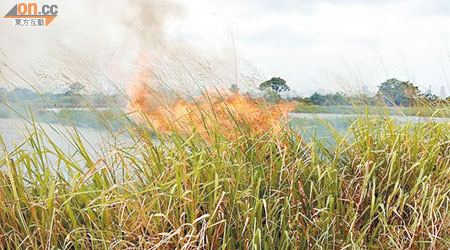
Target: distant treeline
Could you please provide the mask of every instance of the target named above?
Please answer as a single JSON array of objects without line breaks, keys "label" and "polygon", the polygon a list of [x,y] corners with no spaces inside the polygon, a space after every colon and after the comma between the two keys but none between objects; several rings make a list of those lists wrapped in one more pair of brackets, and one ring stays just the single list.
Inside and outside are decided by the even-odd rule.
[{"label": "distant treeline", "polygon": [[[377,92],[374,96],[370,96],[362,94],[357,96],[350,96],[342,92],[323,94],[315,93],[309,97],[291,96],[286,97],[285,94],[291,91],[285,80],[279,77],[275,77],[259,85],[259,90],[263,92],[266,99],[272,102],[278,102],[284,100],[294,100],[302,103],[321,106],[344,106],[356,104],[374,106],[380,105],[410,107],[419,106],[423,104],[431,104],[435,105],[446,104],[450,100],[450,96],[446,99],[442,99],[437,96],[430,93],[422,93],[413,83],[396,79],[390,79],[380,84]],[[110,107],[112,103],[117,107],[125,107],[126,103],[126,98],[118,94],[110,95],[100,93],[90,94],[83,92],[83,85],[76,83],[71,83],[66,90],[61,93],[54,93],[48,92],[40,94],[30,89],[24,88],[17,88],[10,90],[4,88],[0,88],[0,103],[8,103],[12,104],[19,103],[34,104],[47,107],[69,108],[80,107],[88,104],[94,107]],[[234,85],[230,88],[232,92],[239,92],[238,86]]]},{"label": "distant treeline", "polygon": [[76,89],[72,88],[62,93],[53,93],[49,92],[43,93],[37,93],[31,89],[23,88],[16,88],[8,91],[6,88],[0,88],[0,103],[7,103],[12,105],[17,104],[26,104],[37,105],[47,107],[70,108],[79,107],[88,104],[97,107],[107,107],[113,103],[123,107],[125,104],[124,98],[118,95],[108,95],[100,93],[90,94],[82,94]]},{"label": "distant treeline", "polygon": [[[14,118],[18,115],[30,118],[31,113],[35,120],[41,122],[58,122],[62,124],[81,126],[99,129],[108,128],[119,129],[126,121],[121,111],[126,105],[126,99],[119,95],[110,95],[99,93],[91,94],[83,93],[74,87],[61,93],[53,93],[49,92],[43,93],[39,93],[27,88],[17,88],[9,90],[0,87],[0,118]],[[94,109],[99,109],[94,112],[91,111]]]},{"label": "distant treeline", "polygon": [[[423,93],[412,83],[408,81],[403,81],[393,78],[382,83],[378,86],[378,90],[375,96],[368,96],[363,94],[356,96],[350,96],[344,93],[339,92],[335,93],[323,94],[315,93],[308,97],[292,97],[288,98],[302,103],[323,106],[337,106],[358,104],[375,106],[374,105],[400,106],[409,107],[419,106],[423,104],[432,104],[437,105],[446,103],[450,100],[450,96],[446,99],[442,99],[437,96],[430,93]],[[278,77],[275,77],[259,85],[260,90],[266,91],[267,93],[266,97],[272,101],[278,101],[282,99],[283,91],[289,90],[289,88],[284,80]]]}]

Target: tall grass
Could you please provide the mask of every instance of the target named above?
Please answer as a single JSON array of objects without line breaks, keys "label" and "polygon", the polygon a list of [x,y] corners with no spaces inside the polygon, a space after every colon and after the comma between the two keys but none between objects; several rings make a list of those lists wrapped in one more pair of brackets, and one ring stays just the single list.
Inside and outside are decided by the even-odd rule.
[{"label": "tall grass", "polygon": [[[397,124],[393,119],[367,116],[360,116],[345,132],[332,131],[335,143],[332,148],[317,140],[305,141],[294,131],[287,127],[283,131],[275,133],[268,131],[257,136],[248,133],[244,126],[236,126],[236,136],[231,140],[220,133],[220,121],[216,121],[217,127],[209,128],[210,137],[206,139],[196,132],[163,134],[151,132],[151,124],[135,124],[131,121],[118,132],[112,133],[113,139],[99,151],[100,157],[94,157],[77,129],[58,132],[72,145],[73,152],[61,149],[37,123],[31,123],[27,139],[18,148],[8,151],[3,142],[0,161],[0,249],[265,249],[418,248],[450,248],[450,210],[450,123]],[[129,143],[121,143],[117,136],[128,132]]]}]

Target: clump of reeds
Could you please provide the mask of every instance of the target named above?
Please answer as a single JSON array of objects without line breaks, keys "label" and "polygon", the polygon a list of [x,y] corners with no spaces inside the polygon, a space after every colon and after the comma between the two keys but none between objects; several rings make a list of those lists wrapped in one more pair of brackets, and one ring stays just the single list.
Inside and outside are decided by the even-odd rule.
[{"label": "clump of reeds", "polygon": [[235,126],[236,134],[232,139],[220,133],[219,129],[209,128],[210,138],[205,140],[194,128],[190,134],[159,134],[148,129],[151,125],[128,124],[129,143],[123,145],[114,140],[94,157],[77,130],[63,133],[76,151],[70,152],[61,148],[35,123],[30,127],[28,140],[10,152],[4,144],[0,160],[0,249],[301,249],[314,248],[325,249],[358,248],[450,248],[449,190],[450,184],[450,122],[440,123],[399,124],[389,118],[373,118],[366,116],[356,120],[345,133],[336,133],[332,148],[317,140],[303,141],[296,131],[286,128],[275,132],[269,131],[253,136],[241,127]]}]

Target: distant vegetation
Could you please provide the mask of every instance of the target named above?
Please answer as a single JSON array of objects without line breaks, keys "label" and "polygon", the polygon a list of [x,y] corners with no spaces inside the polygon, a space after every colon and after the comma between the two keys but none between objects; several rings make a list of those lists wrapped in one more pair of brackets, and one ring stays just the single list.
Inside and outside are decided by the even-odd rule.
[{"label": "distant vegetation", "polygon": [[7,118],[21,116],[28,116],[31,112],[37,121],[54,122],[60,122],[66,124],[73,124],[79,126],[85,126],[95,128],[103,128],[107,119],[113,128],[119,128],[124,121],[121,115],[122,111],[117,110],[125,107],[126,101],[121,95],[109,95],[98,93],[92,94],[82,93],[83,87],[78,82],[70,85],[68,89],[61,93],[55,93],[47,92],[41,94],[27,88],[16,88],[9,91],[4,88],[0,88],[0,118]]},{"label": "distant vegetation", "polygon": [[[291,96],[285,97],[282,95],[291,90],[285,80],[279,77],[274,77],[269,80],[264,82],[259,85],[258,90],[263,92],[266,99],[271,102],[279,102],[285,100],[293,100],[307,105],[328,106],[347,106],[357,104],[373,106],[408,107],[415,107],[427,104],[440,105],[445,104],[450,100],[450,96],[446,99],[441,99],[437,96],[430,93],[422,93],[413,83],[406,81],[401,81],[394,78],[381,83],[375,96],[368,96],[363,94],[355,96],[350,96],[344,93],[340,92],[324,94],[315,93],[309,97]],[[112,103],[117,104],[123,108],[127,102],[120,94],[108,95],[100,93],[91,94],[83,93],[83,86],[76,82],[69,85],[67,90],[61,93],[52,93],[50,92],[39,94],[32,90],[25,88],[16,88],[9,91],[4,88],[0,88],[0,103],[26,103],[38,104],[44,107],[70,108],[81,107],[88,102],[91,107],[110,107]],[[233,84],[230,90],[234,93],[240,92],[237,85]]]},{"label": "distant vegetation", "polygon": [[[447,100],[441,99],[437,96],[430,93],[423,93],[412,83],[408,81],[403,81],[393,78],[382,83],[378,86],[378,90],[375,96],[370,96],[363,94],[355,96],[350,96],[344,93],[340,92],[324,94],[315,93],[308,97],[300,97],[298,96],[289,98],[302,103],[311,105],[326,106],[345,106],[357,104],[375,106],[404,107],[413,107],[431,104],[435,105],[446,104],[450,97]],[[282,98],[282,92],[287,91],[290,89],[285,80],[278,77],[273,78],[260,84],[259,89],[267,92],[267,99],[271,101],[280,101]]]},{"label": "distant vegetation", "polygon": [[[299,103],[292,112],[307,113],[319,113],[348,114],[363,113],[367,110],[359,110],[354,107],[366,107],[369,114],[377,114],[388,113],[392,115],[435,116],[448,116],[450,107],[449,105],[450,97],[446,99],[441,99],[435,95],[428,93],[422,93],[413,83],[392,78],[380,84],[375,95],[371,96],[363,95],[351,96],[340,92],[324,94],[315,93],[308,97],[285,95],[291,91],[285,80],[279,77],[274,77],[258,85],[258,89],[267,101],[276,103],[286,101],[295,101]],[[27,88],[17,88],[9,90],[0,87],[0,118],[7,118],[14,114],[7,106],[13,107],[22,111],[31,110],[39,116],[37,120],[53,121],[60,118],[69,119],[80,125],[84,125],[92,127],[99,127],[100,123],[93,118],[97,117],[90,112],[102,113],[106,119],[115,117],[117,109],[124,109],[127,101],[125,97],[117,94],[113,95],[98,93],[87,93],[81,84],[75,82],[67,86],[65,90],[60,93],[39,93]],[[236,84],[232,84],[230,91],[238,94],[240,91]],[[48,115],[49,111],[57,111],[56,117]]]},{"label": "distant vegetation", "polygon": [[76,82],[69,85],[68,89],[60,93],[51,93],[53,92],[39,93],[27,88],[15,88],[9,91],[4,88],[0,88],[0,103],[7,103],[11,105],[18,104],[28,104],[39,105],[40,107],[55,108],[69,108],[82,107],[87,103],[95,107],[107,107],[111,106],[111,103],[125,104],[125,102],[120,95],[108,95],[100,93],[90,94],[82,93],[83,89],[82,85]]}]

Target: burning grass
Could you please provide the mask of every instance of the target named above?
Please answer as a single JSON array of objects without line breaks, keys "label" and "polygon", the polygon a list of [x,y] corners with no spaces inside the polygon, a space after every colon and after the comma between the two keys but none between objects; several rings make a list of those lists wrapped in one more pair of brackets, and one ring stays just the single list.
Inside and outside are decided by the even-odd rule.
[{"label": "burning grass", "polygon": [[131,98],[127,108],[130,111],[140,111],[134,116],[141,121],[149,121],[150,125],[153,130],[165,133],[175,132],[185,134],[191,134],[194,130],[204,138],[209,138],[214,135],[216,131],[229,138],[235,138],[243,133],[246,133],[253,136],[257,136],[269,131],[273,133],[279,133],[287,123],[287,117],[289,112],[293,110],[296,105],[295,102],[285,102],[277,104],[267,103],[263,100],[253,99],[249,96],[244,95],[237,93],[229,93],[217,91],[208,91],[204,94],[189,101],[178,98],[170,98],[166,93],[159,91],[145,83],[139,82],[130,88],[130,94]]},{"label": "burning grass", "polygon": [[[207,139],[200,133],[186,133],[201,130],[196,123],[190,124],[188,129],[181,132],[172,129],[170,136],[159,132],[149,133],[147,127],[156,126],[152,110],[148,120],[127,127],[131,143],[122,144],[115,133],[113,143],[104,146],[99,158],[92,156],[76,131],[61,133],[69,139],[75,150],[68,152],[51,141],[38,125],[31,127],[29,137],[21,147],[8,152],[3,144],[0,162],[0,249],[7,249],[250,249],[276,249],[393,248],[442,249],[450,247],[449,193],[450,187],[450,123],[397,124],[391,119],[360,118],[346,131],[335,135],[335,144],[332,148],[319,141],[304,142],[292,129],[284,128],[275,133],[242,133],[238,131],[241,126],[230,126],[224,135],[219,129],[209,130]],[[221,118],[208,120],[207,124],[218,128]],[[243,119],[242,123],[249,122],[245,126],[252,127],[254,121]],[[237,116],[230,110],[230,119]],[[220,109],[213,105],[215,114]]]}]

